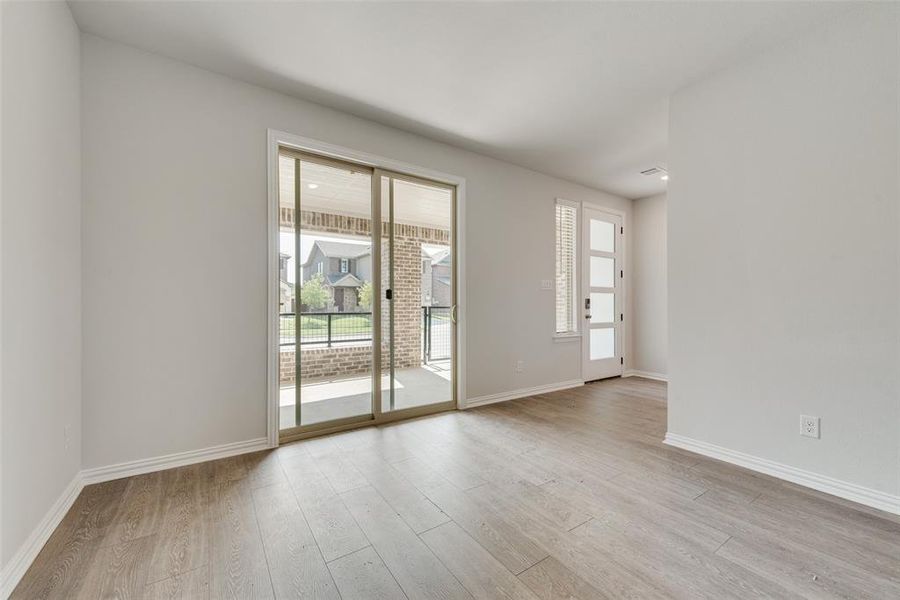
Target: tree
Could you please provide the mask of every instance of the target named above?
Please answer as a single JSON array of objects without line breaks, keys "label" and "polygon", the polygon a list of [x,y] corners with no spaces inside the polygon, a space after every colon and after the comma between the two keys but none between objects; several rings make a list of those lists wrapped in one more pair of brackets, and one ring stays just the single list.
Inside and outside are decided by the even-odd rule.
[{"label": "tree", "polygon": [[363,285],[358,288],[358,305],[367,309],[371,309],[372,303],[372,286],[370,281],[366,281]]},{"label": "tree", "polygon": [[308,308],[313,310],[324,308],[330,299],[330,295],[324,284],[324,278],[322,274],[316,274],[300,287],[300,303]]}]

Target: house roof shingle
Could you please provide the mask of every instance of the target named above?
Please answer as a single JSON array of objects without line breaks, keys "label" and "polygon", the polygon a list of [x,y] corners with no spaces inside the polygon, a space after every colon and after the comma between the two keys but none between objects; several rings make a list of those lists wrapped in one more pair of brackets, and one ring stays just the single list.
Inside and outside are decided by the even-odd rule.
[{"label": "house roof shingle", "polygon": [[370,245],[329,241],[321,240],[317,240],[315,244],[327,258],[344,258],[349,259],[361,257],[370,253]]},{"label": "house roof shingle", "polygon": [[332,273],[325,276],[327,284],[333,287],[359,287],[363,285],[362,281],[354,275],[349,273]]}]

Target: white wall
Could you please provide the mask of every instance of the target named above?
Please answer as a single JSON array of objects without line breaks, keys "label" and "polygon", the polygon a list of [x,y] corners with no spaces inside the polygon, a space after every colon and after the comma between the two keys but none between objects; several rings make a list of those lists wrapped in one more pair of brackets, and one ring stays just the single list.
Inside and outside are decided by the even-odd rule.
[{"label": "white wall", "polygon": [[632,245],[633,249],[633,314],[632,323],[633,347],[630,369],[663,377],[667,374],[668,331],[667,308],[666,194],[654,196],[633,201]]},{"label": "white wall", "polygon": [[[2,402],[2,537],[0,563],[5,566],[81,468],[81,188],[79,34],[66,3],[3,3],[2,8],[2,227]],[[63,433],[70,426],[69,447]]]},{"label": "white wall", "polygon": [[[85,468],[263,437],[266,423],[266,128],[273,128],[461,176],[467,179],[466,229],[468,337],[467,398],[579,378],[579,344],[554,344],[554,292],[540,290],[540,280],[554,278],[554,200],[558,196],[631,212],[629,201],[311,104],[92,36],[83,36],[84,218],[84,377]],[[516,360],[525,361],[524,373],[513,372]]]},{"label": "white wall", "polygon": [[[669,431],[890,494],[900,493],[900,396],[898,216],[900,201],[898,90],[898,5],[866,6],[790,45],[675,94],[670,103],[669,262]],[[822,417],[820,441],[799,436],[800,413]]]}]

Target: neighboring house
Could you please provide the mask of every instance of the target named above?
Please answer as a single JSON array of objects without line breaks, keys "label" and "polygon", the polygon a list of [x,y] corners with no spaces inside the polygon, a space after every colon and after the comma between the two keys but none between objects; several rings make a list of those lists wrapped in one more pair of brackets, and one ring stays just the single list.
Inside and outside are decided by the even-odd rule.
[{"label": "neighboring house", "polygon": [[434,256],[431,269],[432,273],[432,306],[450,307],[452,303],[452,296],[451,292],[452,288],[452,264],[451,251],[448,249],[442,251]]},{"label": "neighboring house", "polygon": [[[303,264],[302,280],[304,284],[317,275],[321,275],[330,295],[330,301],[325,310],[337,312],[364,312],[368,309],[360,308],[358,290],[367,281],[372,281],[371,245],[319,240],[314,242],[307,261]],[[421,294],[422,306],[434,306],[449,307],[451,303],[451,252],[449,248],[430,253],[423,250],[421,254],[422,265]],[[285,287],[286,277],[283,276],[282,287],[286,292],[293,292],[289,287]]]},{"label": "neighboring house", "polygon": [[433,306],[450,307],[452,298],[451,291],[452,280],[451,275],[452,264],[451,260],[451,252],[449,248],[430,254],[422,250],[422,273],[421,282],[422,306]]},{"label": "neighboring house", "polygon": [[284,253],[279,253],[279,312],[284,313],[290,313],[294,312],[294,294],[293,285],[288,279],[288,266],[291,256]]},{"label": "neighboring house", "polygon": [[365,310],[360,308],[358,291],[365,281],[371,281],[372,270],[371,257],[371,250],[369,245],[317,240],[314,244],[307,260],[303,265],[303,284],[316,275],[322,275],[325,286],[330,291],[331,301],[328,310],[338,312],[351,312]]},{"label": "neighboring house", "polygon": [[421,302],[422,306],[430,306],[432,303],[432,257],[423,248],[421,255],[421,262],[422,266],[421,275]]}]

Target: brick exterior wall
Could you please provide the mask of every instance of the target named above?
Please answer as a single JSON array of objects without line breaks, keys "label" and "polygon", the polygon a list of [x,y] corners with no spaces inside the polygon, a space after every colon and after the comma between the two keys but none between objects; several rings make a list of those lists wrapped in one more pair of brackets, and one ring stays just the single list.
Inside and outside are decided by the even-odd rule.
[{"label": "brick exterior wall", "polygon": [[[421,365],[422,345],[421,270],[421,242],[415,238],[397,236],[395,232],[393,250],[394,254],[393,267],[393,296],[394,326],[393,334],[394,354],[394,364],[397,369],[414,367]],[[390,351],[389,317],[390,305],[386,301],[382,305],[382,319],[383,339],[382,356],[387,356]],[[388,273],[389,253],[387,247],[387,242],[383,242],[382,261],[383,288],[389,286]]]},{"label": "brick exterior wall", "polygon": [[[356,375],[371,372],[372,353],[370,344],[359,344],[346,346],[306,348],[301,350],[301,379],[318,379],[343,375]],[[295,361],[296,355],[292,348],[280,351],[280,384],[293,384],[295,380]]]},{"label": "brick exterior wall", "polygon": [[[450,246],[450,231],[407,224],[394,224],[394,308],[395,368],[419,367],[422,355],[421,261],[422,243]],[[301,350],[301,377],[313,379],[370,372],[371,348],[368,344],[346,346],[305,348]],[[310,211],[301,211],[298,225],[300,230],[371,237],[371,219]],[[292,348],[280,352],[280,383],[293,383],[295,379],[295,354]],[[387,368],[389,359],[387,302],[382,301],[382,323],[384,343],[382,350],[383,368]],[[387,288],[387,242],[390,225],[382,223],[382,290]],[[280,207],[280,226],[290,232],[294,229],[294,208]]]},{"label": "brick exterior wall", "polygon": [[296,354],[292,346],[282,346],[279,352],[279,384],[293,384],[295,381],[295,366]]}]

